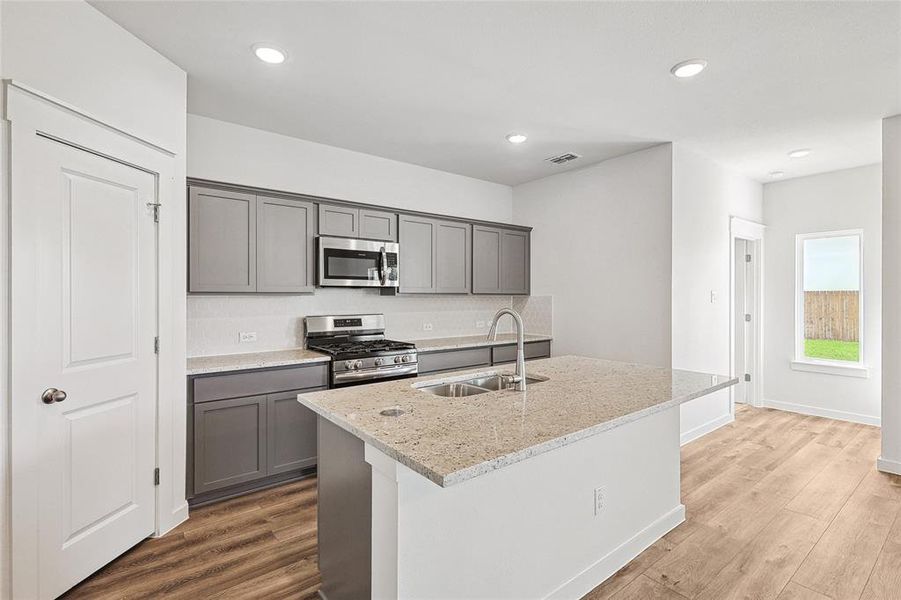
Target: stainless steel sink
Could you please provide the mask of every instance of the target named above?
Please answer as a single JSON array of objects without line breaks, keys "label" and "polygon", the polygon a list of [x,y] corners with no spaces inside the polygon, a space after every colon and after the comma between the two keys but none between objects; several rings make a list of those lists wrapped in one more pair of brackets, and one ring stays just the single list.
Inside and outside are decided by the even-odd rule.
[{"label": "stainless steel sink", "polygon": [[[448,382],[440,382],[414,386],[423,391],[440,397],[465,397],[494,391],[507,390],[512,390],[514,386],[509,376],[505,377],[501,375],[493,374],[473,378]],[[532,377],[526,376],[526,384],[539,383],[548,379],[541,377]]]}]

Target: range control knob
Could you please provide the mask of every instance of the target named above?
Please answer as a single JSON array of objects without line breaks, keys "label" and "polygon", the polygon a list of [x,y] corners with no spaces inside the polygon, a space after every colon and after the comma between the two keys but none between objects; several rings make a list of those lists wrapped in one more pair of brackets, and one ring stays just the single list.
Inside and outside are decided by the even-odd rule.
[{"label": "range control knob", "polygon": [[357,360],[355,363],[354,367],[355,369],[359,369],[362,368],[363,364],[361,360]]},{"label": "range control knob", "polygon": [[394,358],[394,363],[400,363],[402,362],[402,358],[401,355],[396,355]]},{"label": "range control knob", "polygon": [[345,369],[349,370],[354,368],[354,364],[353,361],[348,361],[350,360],[346,361],[345,360],[344,365]]},{"label": "range control knob", "polygon": [[378,366],[382,365],[384,361],[383,358],[379,357],[374,359],[374,365]]},{"label": "range control knob", "polygon": [[403,355],[402,358],[402,362],[410,362],[411,360],[411,359],[410,355]]}]

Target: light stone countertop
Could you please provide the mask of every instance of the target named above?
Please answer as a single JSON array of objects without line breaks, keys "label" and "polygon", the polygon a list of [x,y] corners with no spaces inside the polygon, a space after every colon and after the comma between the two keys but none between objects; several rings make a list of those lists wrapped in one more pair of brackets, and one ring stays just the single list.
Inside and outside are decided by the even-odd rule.
[{"label": "light stone countertop", "polygon": [[187,376],[215,373],[295,365],[331,361],[330,357],[324,354],[304,349],[291,349],[285,350],[197,357],[187,358]]},{"label": "light stone countertop", "polygon": [[[459,398],[438,397],[411,386],[415,383],[472,377],[478,373],[512,372],[509,366],[431,375],[415,378],[301,394],[298,400],[316,413],[444,488],[625,424],[732,385],[739,380],[725,376],[573,356],[562,356],[527,362],[527,375],[548,377],[547,381],[530,384],[526,392],[500,391]],[[399,407],[404,413],[396,417],[381,416],[380,410]]]},{"label": "light stone countertop", "polygon": [[[516,335],[512,333],[497,334],[497,340],[489,341],[486,334],[480,335],[463,336],[408,340],[416,345],[417,351],[426,352],[504,345],[516,343]],[[525,342],[550,341],[553,337],[548,335],[526,334],[524,338]]]},{"label": "light stone countertop", "polygon": [[[187,359],[187,376],[295,365],[318,362],[328,362],[330,357],[318,352],[299,348],[285,350],[192,357]],[[423,352],[503,345],[517,342],[515,334],[498,334],[496,341],[488,341],[486,335],[447,337],[418,340],[409,340],[416,345],[418,351]],[[552,340],[551,336],[526,334],[525,342]]]}]

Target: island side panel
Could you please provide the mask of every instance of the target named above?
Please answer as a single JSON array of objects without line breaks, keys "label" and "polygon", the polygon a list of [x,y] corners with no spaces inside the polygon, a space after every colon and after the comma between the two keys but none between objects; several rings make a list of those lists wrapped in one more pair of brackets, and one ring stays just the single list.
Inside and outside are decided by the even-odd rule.
[{"label": "island side panel", "polygon": [[[396,519],[396,532],[373,528],[373,547],[396,559],[373,562],[373,598],[549,598],[572,598],[584,595],[685,519],[680,497],[679,408],[675,407],[444,489],[367,445],[365,453],[381,492],[372,496],[374,521]],[[604,505],[595,516],[595,488],[604,488]]]},{"label": "island side panel", "polygon": [[361,440],[319,416],[318,421],[318,545],[322,595],[329,600],[356,600],[370,597],[372,494],[370,465],[364,460],[364,445]]}]

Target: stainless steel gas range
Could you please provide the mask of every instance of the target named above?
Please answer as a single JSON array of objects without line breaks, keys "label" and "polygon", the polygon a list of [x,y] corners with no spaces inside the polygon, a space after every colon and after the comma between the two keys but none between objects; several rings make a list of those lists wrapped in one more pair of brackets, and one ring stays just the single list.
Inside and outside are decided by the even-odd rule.
[{"label": "stainless steel gas range", "polygon": [[304,319],[306,348],[330,355],[332,359],[330,369],[330,383],[333,388],[384,380],[416,376],[418,372],[417,352],[413,343],[396,341],[385,338],[385,320],[383,314],[364,314],[360,315],[343,315],[309,316]]}]

